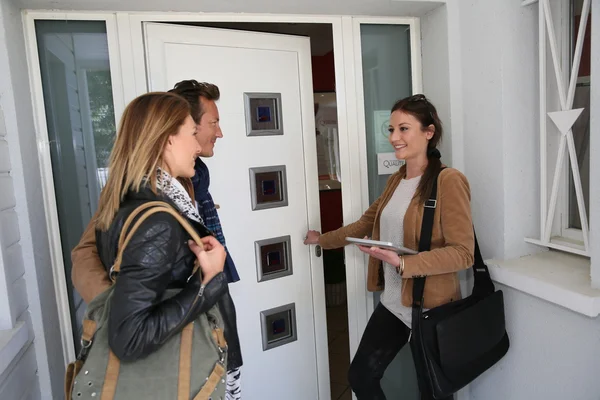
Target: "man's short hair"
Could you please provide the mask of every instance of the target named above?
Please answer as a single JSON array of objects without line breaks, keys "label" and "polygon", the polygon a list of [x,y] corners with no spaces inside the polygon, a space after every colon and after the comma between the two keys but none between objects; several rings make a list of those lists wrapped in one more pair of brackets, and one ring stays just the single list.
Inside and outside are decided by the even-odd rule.
[{"label": "man's short hair", "polygon": [[191,106],[192,117],[197,124],[199,124],[205,111],[202,108],[199,97],[202,97],[208,100],[217,101],[220,97],[220,92],[218,86],[205,82],[199,82],[195,80],[185,80],[175,84],[174,88],[168,91],[177,94],[185,98]]}]

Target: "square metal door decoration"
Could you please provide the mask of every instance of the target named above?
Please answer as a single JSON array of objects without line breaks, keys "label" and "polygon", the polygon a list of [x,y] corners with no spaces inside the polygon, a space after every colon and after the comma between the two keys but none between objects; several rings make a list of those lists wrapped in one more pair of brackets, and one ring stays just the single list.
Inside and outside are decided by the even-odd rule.
[{"label": "square metal door decoration", "polygon": [[283,135],[281,100],[281,93],[244,93],[246,128],[247,136],[266,136]]},{"label": "square metal door decoration", "polygon": [[261,240],[255,242],[255,249],[257,272],[257,281],[261,282],[291,275],[293,275],[291,251],[291,237],[288,235],[285,236]]},{"label": "square metal door decoration", "polygon": [[263,351],[284,345],[297,340],[295,303],[291,303],[286,305],[263,311],[261,311],[261,327],[263,347]]},{"label": "square metal door decoration", "polygon": [[288,206],[286,171],[285,165],[278,166],[260,167],[250,168],[250,183],[251,189],[252,211],[257,210]]}]

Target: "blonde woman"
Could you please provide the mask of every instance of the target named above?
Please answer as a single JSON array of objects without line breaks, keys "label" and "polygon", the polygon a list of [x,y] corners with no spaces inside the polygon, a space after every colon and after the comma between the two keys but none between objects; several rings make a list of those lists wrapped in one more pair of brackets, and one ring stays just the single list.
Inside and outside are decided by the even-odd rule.
[{"label": "blonde woman", "polygon": [[[125,109],[110,161],[108,181],[102,193],[95,221],[98,253],[107,271],[113,265],[117,250],[117,243],[124,221],[137,206],[150,201],[165,201],[175,207],[194,227],[202,237],[202,248],[193,243],[181,225],[170,214],[158,213],[150,216],[137,230],[125,250],[119,274],[115,284],[108,321],[109,345],[114,354],[123,362],[135,361],[148,356],[200,315],[217,304],[224,320],[224,334],[229,345],[239,350],[229,355],[233,364],[241,365],[234,304],[229,293],[227,279],[223,271],[226,255],[225,249],[206,229],[194,203],[189,179],[195,175],[194,164],[202,149],[196,138],[196,125],[190,114],[190,104],[177,94],[157,92],[143,95],[132,101]],[[192,272],[196,258],[200,261],[202,280]],[[166,289],[182,289],[174,296],[163,300]],[[228,381],[236,378],[228,375]]]}]

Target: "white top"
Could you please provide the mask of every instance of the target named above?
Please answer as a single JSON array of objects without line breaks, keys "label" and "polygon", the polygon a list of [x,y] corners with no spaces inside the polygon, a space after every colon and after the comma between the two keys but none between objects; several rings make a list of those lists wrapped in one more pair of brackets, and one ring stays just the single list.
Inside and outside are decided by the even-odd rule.
[{"label": "white top", "polygon": [[[380,240],[393,243],[400,246],[404,246],[404,217],[408,207],[415,193],[421,178],[420,176],[410,179],[402,179],[388,203],[382,211],[380,222]],[[383,262],[385,285],[384,290],[380,298],[381,304],[402,321],[407,327],[411,328],[412,314],[412,308],[402,305],[401,301],[402,279],[395,266]]]}]

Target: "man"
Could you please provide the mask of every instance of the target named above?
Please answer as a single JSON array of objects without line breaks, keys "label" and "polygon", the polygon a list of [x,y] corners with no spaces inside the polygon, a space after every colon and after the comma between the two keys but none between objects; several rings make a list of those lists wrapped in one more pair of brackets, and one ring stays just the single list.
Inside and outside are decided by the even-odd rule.
[{"label": "man", "polygon": [[[213,157],[216,140],[223,137],[219,122],[219,113],[216,103],[220,97],[220,92],[217,86],[209,83],[200,83],[194,80],[186,80],[176,84],[170,92],[178,94],[186,99],[191,107],[192,116],[197,125],[197,131],[196,138],[202,148],[201,157]],[[87,303],[110,286],[111,282],[106,271],[99,258],[96,247],[95,230],[92,218],[78,245],[71,252],[72,262],[72,281],[75,288]],[[192,180],[195,198],[199,213],[207,227],[214,232],[218,240],[225,246],[225,241],[216,209],[209,191],[210,178],[207,166],[198,158],[195,165],[196,174]],[[229,282],[234,282],[239,280],[235,265],[228,251],[224,270]]]},{"label": "man", "polygon": [[[202,148],[201,157],[213,157],[216,140],[223,137],[219,122],[219,114],[216,102],[220,97],[218,86],[208,83],[200,83],[194,80],[186,80],[176,84],[170,92],[178,94],[186,99],[191,107],[191,112],[197,128],[196,139]],[[106,270],[99,258],[96,243],[94,218],[92,218],[78,245],[72,250],[72,283],[87,304],[112,284]],[[216,208],[209,191],[210,178],[207,166],[198,158],[195,165],[196,174],[192,179],[193,190],[199,213],[203,220],[206,227],[210,229],[225,248],[227,253],[224,270],[229,282],[234,282],[239,280],[235,265],[226,247],[224,238]],[[237,360],[234,365],[228,365],[226,389],[226,400],[237,400],[241,398],[240,374],[240,368],[242,361],[238,341],[236,346],[230,346],[228,351],[230,360]],[[236,332],[238,328],[234,326],[225,328]]]}]

